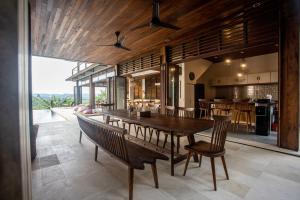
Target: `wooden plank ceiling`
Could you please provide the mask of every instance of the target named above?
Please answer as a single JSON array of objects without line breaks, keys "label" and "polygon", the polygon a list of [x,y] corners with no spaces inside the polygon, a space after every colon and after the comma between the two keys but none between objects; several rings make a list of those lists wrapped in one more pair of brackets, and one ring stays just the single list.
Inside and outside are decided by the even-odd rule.
[{"label": "wooden plank ceiling", "polygon": [[[181,30],[177,31],[159,28],[155,29],[146,28],[133,31],[131,29],[136,26],[149,21],[151,17],[151,0],[30,0],[31,4],[32,42],[32,51],[33,55],[89,62],[109,64],[116,64],[131,58],[137,55],[159,48],[167,43],[171,43],[188,34],[198,31],[200,26],[214,20],[223,18],[232,14],[243,7],[245,1],[229,0],[178,0],[174,1],[164,0],[160,0],[160,12],[161,20],[175,25],[181,27]],[[98,47],[97,44],[111,44],[115,42],[114,31],[120,31],[125,37],[124,44],[133,50],[129,52],[111,47]]]}]

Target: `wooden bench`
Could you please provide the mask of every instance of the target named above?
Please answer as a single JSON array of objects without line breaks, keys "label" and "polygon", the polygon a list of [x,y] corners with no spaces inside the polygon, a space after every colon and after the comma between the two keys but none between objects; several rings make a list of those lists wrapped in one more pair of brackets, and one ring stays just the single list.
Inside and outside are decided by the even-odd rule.
[{"label": "wooden bench", "polygon": [[80,137],[79,141],[81,142],[82,132],[95,144],[95,161],[97,161],[98,147],[100,147],[112,156],[128,166],[129,197],[130,200],[134,199],[133,198],[133,187],[134,169],[142,170],[145,168],[144,164],[150,164],[151,166],[155,184],[155,187],[158,188],[158,180],[156,164],[156,159],[168,160],[168,157],[162,154],[145,148],[129,141],[124,138],[127,133],[126,129],[122,129],[118,127],[116,127],[88,118],[80,114],[74,114],[77,116],[80,128]]}]

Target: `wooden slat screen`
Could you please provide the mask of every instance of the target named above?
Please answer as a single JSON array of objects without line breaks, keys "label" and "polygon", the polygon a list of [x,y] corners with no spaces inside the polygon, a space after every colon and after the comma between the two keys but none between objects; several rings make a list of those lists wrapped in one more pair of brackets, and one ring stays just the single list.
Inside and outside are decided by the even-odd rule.
[{"label": "wooden slat screen", "polygon": [[147,69],[153,68],[160,67],[160,51],[156,51],[142,56],[139,56],[127,61],[120,64],[119,65],[118,70],[119,68],[119,75],[122,75],[129,74]]},{"label": "wooden slat screen", "polygon": [[204,31],[199,34],[194,38],[178,45],[170,46],[168,53],[168,63],[174,63],[179,62],[189,58],[198,57],[206,58],[212,56],[235,51],[239,51],[247,48],[258,47],[264,45],[274,45],[278,44],[278,2],[275,0],[254,0],[248,2],[243,9],[233,15],[222,20],[210,22],[203,26]]}]

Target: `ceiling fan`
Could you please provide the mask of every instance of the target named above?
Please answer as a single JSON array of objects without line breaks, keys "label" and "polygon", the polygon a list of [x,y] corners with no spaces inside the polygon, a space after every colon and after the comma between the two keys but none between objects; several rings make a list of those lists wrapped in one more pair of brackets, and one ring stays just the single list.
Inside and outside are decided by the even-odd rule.
[{"label": "ceiling fan", "polygon": [[115,33],[117,40],[115,44],[107,45],[96,45],[102,47],[109,46],[125,50],[130,51],[130,49],[124,46],[123,47],[124,36],[120,38],[119,39],[120,35],[120,31],[116,31]]},{"label": "ceiling fan", "polygon": [[182,29],[178,27],[171,24],[166,23],[161,21],[160,19],[159,12],[159,0],[153,0],[152,5],[152,18],[150,22],[138,26],[131,29],[131,30],[135,30],[147,27],[153,28],[154,27],[158,27],[170,29],[174,30],[178,30]]}]

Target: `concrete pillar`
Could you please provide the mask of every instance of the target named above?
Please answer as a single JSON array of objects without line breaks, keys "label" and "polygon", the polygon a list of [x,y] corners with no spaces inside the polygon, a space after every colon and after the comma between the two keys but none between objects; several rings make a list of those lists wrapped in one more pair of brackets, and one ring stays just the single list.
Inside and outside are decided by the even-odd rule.
[{"label": "concrete pillar", "polygon": [[[20,126],[19,93],[19,79],[18,75],[19,71],[18,64],[18,0],[1,0],[0,3],[0,61],[1,65],[0,82],[0,92],[3,96],[0,102],[0,109],[2,114],[0,116],[0,166],[1,164],[0,171],[1,176],[0,179],[0,198],[3,200],[14,200],[27,199],[26,196],[22,199],[22,193],[21,152],[20,134],[21,130]],[[25,179],[23,183],[27,183]]]},{"label": "concrete pillar", "polygon": [[89,99],[90,108],[94,109],[95,107],[95,85],[92,80],[92,76],[90,76],[89,91],[89,96],[90,94]]}]

